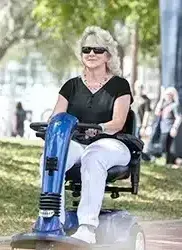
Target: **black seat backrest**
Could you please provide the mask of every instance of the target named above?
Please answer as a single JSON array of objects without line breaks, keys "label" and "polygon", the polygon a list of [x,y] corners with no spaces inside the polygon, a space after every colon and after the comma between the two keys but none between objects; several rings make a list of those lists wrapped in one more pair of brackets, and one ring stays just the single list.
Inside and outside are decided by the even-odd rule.
[{"label": "black seat backrest", "polygon": [[123,130],[123,134],[124,133],[135,135],[136,133],[136,117],[134,112],[131,108],[128,113],[128,115],[124,126],[122,132]]}]

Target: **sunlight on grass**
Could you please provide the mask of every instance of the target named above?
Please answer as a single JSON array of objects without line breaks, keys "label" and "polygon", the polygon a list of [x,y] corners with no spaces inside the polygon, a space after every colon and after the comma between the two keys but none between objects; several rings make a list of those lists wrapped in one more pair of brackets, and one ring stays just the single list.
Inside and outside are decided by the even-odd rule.
[{"label": "sunlight on grass", "polygon": [[[29,230],[38,213],[39,187],[39,159],[42,152],[41,148],[42,144],[37,142],[32,145],[30,141],[18,140],[20,141],[13,140],[13,142],[3,140],[5,141],[0,141],[0,220],[0,235],[6,235]],[[160,165],[158,164],[148,164],[142,165],[141,172],[141,179],[139,193],[138,197],[130,194],[126,194],[122,193],[118,199],[114,200],[110,199],[110,194],[106,194],[103,204],[103,208],[112,208],[128,210],[133,214],[142,218],[143,219],[172,219],[181,218],[182,204],[182,170],[170,169]],[[67,194],[67,206],[72,207],[72,197],[70,191]],[[127,186],[129,182],[124,180],[122,184]],[[116,183],[121,185],[121,181]]]}]

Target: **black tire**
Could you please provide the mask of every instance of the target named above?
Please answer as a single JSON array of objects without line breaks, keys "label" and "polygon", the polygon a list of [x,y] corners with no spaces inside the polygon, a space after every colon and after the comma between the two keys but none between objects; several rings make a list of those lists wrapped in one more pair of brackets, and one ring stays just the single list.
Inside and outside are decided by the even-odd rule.
[{"label": "black tire", "polygon": [[128,250],[146,250],[146,242],[144,233],[142,227],[137,224],[136,224],[131,228],[130,233],[129,242],[129,246]]}]

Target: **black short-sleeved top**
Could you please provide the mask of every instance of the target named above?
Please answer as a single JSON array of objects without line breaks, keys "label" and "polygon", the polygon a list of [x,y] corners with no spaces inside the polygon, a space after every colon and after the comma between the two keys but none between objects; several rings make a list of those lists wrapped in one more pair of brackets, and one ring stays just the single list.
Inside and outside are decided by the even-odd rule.
[{"label": "black short-sleeved top", "polygon": [[63,96],[67,99],[68,103],[68,108],[67,112],[72,115],[78,118],[79,122],[88,123],[96,123],[94,124],[104,123],[112,120],[113,110],[115,101],[118,97],[129,94],[131,97],[131,104],[133,100],[129,84],[127,80],[123,78],[117,76],[113,76],[103,87],[93,94],[82,81],[81,77],[76,77],[71,79],[66,82],[60,90],[59,94]]}]

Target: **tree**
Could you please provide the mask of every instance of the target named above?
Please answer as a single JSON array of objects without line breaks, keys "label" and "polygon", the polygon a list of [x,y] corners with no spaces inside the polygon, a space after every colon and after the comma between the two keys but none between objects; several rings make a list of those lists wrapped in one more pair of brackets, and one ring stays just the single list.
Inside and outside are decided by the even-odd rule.
[{"label": "tree", "polygon": [[15,44],[25,39],[28,40],[33,39],[40,38],[42,31],[37,25],[36,23],[31,16],[30,12],[31,13],[34,6],[34,2],[31,0],[26,0],[22,1],[16,0],[5,0],[1,2],[0,15],[0,28],[1,32],[0,41],[0,60],[2,59],[8,50],[10,48]]},{"label": "tree", "polygon": [[74,49],[71,47],[69,43],[61,39],[53,39],[49,37],[47,40],[41,41],[37,41],[34,46],[34,48],[35,46],[37,51],[41,52],[42,55],[46,65],[49,70],[50,71],[59,79],[63,79],[66,75],[70,73],[70,70],[71,66],[79,65],[78,64],[76,56]]},{"label": "tree", "polygon": [[78,61],[74,52],[69,46],[69,45],[60,39],[59,40],[55,40],[49,37],[45,40],[37,40],[26,42],[28,41],[24,41],[15,45],[8,49],[7,53],[6,54],[1,61],[1,65],[2,67],[6,65],[9,60],[12,60],[17,61],[21,63],[32,53],[36,52],[37,53],[41,53],[41,59],[49,72],[53,73],[54,76],[59,80],[60,80],[66,77],[67,78],[69,77],[71,69],[75,66],[78,66]]},{"label": "tree", "polygon": [[0,0],[0,28],[1,32],[0,41],[0,56],[1,64],[6,63],[10,59],[21,61],[30,51],[38,51],[42,53],[43,57],[48,68],[51,71],[59,78],[63,77],[64,73],[66,72],[66,68],[72,63],[74,57],[74,53],[66,41],[50,37],[50,32],[46,30],[45,32],[41,29],[40,29],[31,15],[34,5],[34,0],[26,0],[22,1],[16,0]]},{"label": "tree", "polygon": [[78,0],[71,1],[65,0],[36,0],[36,7],[33,13],[34,16],[42,28],[51,30],[52,34],[57,37],[64,37],[66,40],[67,34],[70,34],[74,37],[80,34],[87,25],[98,25],[104,28],[111,30],[113,29],[113,23],[116,21],[121,21],[125,24],[137,23],[139,30],[139,45],[142,53],[149,53],[155,56],[159,42],[159,21],[158,0],[121,0],[84,0],[86,1]]}]

